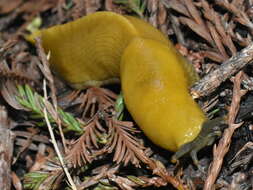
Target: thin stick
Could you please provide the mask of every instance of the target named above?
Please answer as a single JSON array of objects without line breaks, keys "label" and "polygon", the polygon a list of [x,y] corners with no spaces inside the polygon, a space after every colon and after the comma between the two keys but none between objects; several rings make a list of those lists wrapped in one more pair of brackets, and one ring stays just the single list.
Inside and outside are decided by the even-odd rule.
[{"label": "thin stick", "polygon": [[204,77],[191,88],[191,93],[193,97],[194,98],[198,98],[202,96],[206,96],[215,90],[219,85],[230,77],[235,73],[236,73],[243,68],[249,63],[253,60],[253,43],[252,43],[239,52],[234,56],[227,60],[217,69]]},{"label": "thin stick", "polygon": [[[60,162],[63,169],[65,173],[69,183],[72,189],[73,190],[77,190],[77,188],[68,170],[68,169],[65,164],[62,156],[59,149],[53,132],[52,127],[49,121],[47,111],[45,106],[43,110],[43,111],[46,122],[50,135],[50,136],[52,140],[51,141],[53,145]],[[47,96],[46,85],[46,81],[44,78],[43,85],[44,96],[44,100],[45,102],[48,98]]]},{"label": "thin stick", "polygon": [[7,113],[4,107],[2,106],[0,106],[0,189],[3,190],[11,190],[11,166],[12,162],[13,146],[14,135],[11,132],[10,127],[10,123],[8,118]]},{"label": "thin stick", "polygon": [[[36,38],[35,40],[36,42],[36,46],[39,57],[43,65],[42,67],[40,63],[38,63],[38,65],[44,76],[49,82],[49,86],[51,91],[51,96],[54,108],[56,110],[58,110],[57,99],[56,95],[56,91],[54,83],[54,79],[51,71],[49,68],[49,60],[50,56],[47,57],[45,53],[44,49],[42,46],[41,40],[40,38]],[[56,111],[55,118],[57,125],[59,129],[60,134],[62,141],[64,149],[65,154],[67,149],[66,143],[65,136],[64,137],[61,121]]]},{"label": "thin stick", "polygon": [[243,78],[243,73],[242,71],[238,73],[233,81],[234,82],[233,95],[232,102],[229,111],[228,123],[228,127],[225,131],[222,138],[220,140],[218,146],[214,146],[213,151],[213,157],[214,159],[208,172],[208,176],[207,179],[205,183],[204,190],[212,190],[215,182],[221,169],[224,157],[228,151],[230,146],[232,136],[235,130],[243,124],[243,122],[236,124],[234,122],[240,106],[240,102],[241,98],[247,91],[248,90],[241,90],[240,86]]}]

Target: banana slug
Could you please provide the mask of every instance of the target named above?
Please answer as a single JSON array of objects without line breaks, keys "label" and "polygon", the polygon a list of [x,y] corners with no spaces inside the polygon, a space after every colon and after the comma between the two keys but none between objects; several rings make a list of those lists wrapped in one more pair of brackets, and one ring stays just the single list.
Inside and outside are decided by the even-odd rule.
[{"label": "banana slug", "polygon": [[124,98],[126,106],[133,118],[146,135],[157,145],[171,151],[176,152],[172,158],[173,162],[177,160],[186,153],[190,153],[194,163],[198,163],[196,154],[198,150],[214,141],[215,137],[220,135],[220,131],[215,127],[219,121],[209,121],[196,102],[193,100],[188,91],[188,87],[198,80],[198,76],[193,68],[176,50],[168,39],[159,31],[144,21],[130,16],[124,16],[111,12],[98,12],[69,23],[52,27],[35,33],[26,38],[33,43],[35,36],[41,36],[44,49],[51,52],[50,65],[54,72],[67,82],[70,86],[80,89],[114,82],[120,79]]},{"label": "banana slug", "polygon": [[122,53],[130,41],[137,36],[149,39],[153,39],[165,44],[169,43],[168,39],[156,29],[147,23],[130,16],[124,16],[111,12],[98,12],[91,15],[83,17],[72,22],[65,24],[52,27],[35,33],[27,38],[29,41],[34,42],[34,38],[41,35],[43,46],[47,52],[50,51],[50,64],[52,69],[57,74],[71,86],[79,89],[86,88],[89,86],[100,86],[98,85],[119,81],[119,67]]}]

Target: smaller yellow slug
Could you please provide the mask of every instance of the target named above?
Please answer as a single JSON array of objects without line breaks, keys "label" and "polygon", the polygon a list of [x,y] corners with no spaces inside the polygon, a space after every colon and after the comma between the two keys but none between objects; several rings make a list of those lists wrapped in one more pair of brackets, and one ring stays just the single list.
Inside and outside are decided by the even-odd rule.
[{"label": "smaller yellow slug", "polygon": [[172,151],[176,151],[184,144],[194,139],[198,134],[202,126],[202,123],[207,119],[203,112],[190,95],[188,91],[188,80],[185,74],[184,69],[181,64],[177,64],[181,61],[179,56],[167,46],[156,41],[139,38],[134,38],[124,52],[121,62],[121,82],[124,99],[127,107],[134,119],[150,139],[155,139],[155,144]]},{"label": "smaller yellow slug", "polygon": [[[134,38],[125,50],[121,60],[121,81],[123,94],[126,106],[136,122],[148,137],[156,144],[173,152],[178,151],[171,160],[175,161],[186,153],[190,153],[196,165],[197,163],[197,151],[207,145],[211,144],[215,139],[215,137],[220,135],[220,128],[214,127],[220,123],[220,119],[209,121],[203,112],[190,95],[188,90],[189,84],[189,78],[185,73],[185,67],[179,63],[183,60],[174,49],[156,41],[140,38]],[[202,134],[200,132],[203,127]],[[202,135],[197,138],[200,133]]]},{"label": "smaller yellow slug", "polygon": [[123,94],[127,108],[136,122],[147,136],[156,144],[171,151],[177,151],[172,158],[173,162],[177,160],[185,154],[190,153],[196,165],[197,163],[197,151],[203,147],[210,144],[214,141],[215,137],[220,135],[220,130],[216,127],[220,121],[219,119],[209,121],[203,112],[190,95],[188,91],[189,86],[198,80],[198,76],[193,68],[176,50],[167,38],[159,31],[144,21],[130,16],[124,16],[110,12],[98,12],[72,22],[43,30],[28,37],[32,43],[35,36],[40,36],[43,42],[43,46],[46,50],[51,52],[50,66],[58,75],[74,88],[85,88],[88,86],[100,85],[115,81],[119,77],[121,81]]}]

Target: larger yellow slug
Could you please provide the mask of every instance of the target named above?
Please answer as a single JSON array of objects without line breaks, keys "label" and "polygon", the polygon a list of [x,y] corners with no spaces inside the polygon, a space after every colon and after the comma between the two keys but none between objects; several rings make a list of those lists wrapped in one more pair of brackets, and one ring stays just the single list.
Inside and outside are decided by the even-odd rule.
[{"label": "larger yellow slug", "polygon": [[203,112],[190,95],[188,91],[189,86],[198,80],[198,76],[191,65],[179,54],[167,38],[159,31],[144,21],[130,16],[124,16],[110,12],[98,12],[72,22],[62,25],[52,27],[41,31],[30,36],[28,40],[33,41],[34,36],[41,36],[43,45],[46,50],[51,52],[50,64],[51,68],[69,84],[75,88],[85,88],[88,86],[99,85],[115,81],[119,77],[121,81],[123,94],[126,105],[133,118],[147,136],[156,144],[171,151],[178,151],[173,157],[174,161],[186,153],[190,153],[195,163],[197,163],[196,152],[202,147],[211,143],[216,136],[220,134],[219,130],[213,126],[218,124],[217,120],[209,121]]},{"label": "larger yellow slug", "polygon": [[122,54],[127,45],[134,37],[139,36],[144,38],[153,39],[165,44],[169,43],[168,39],[156,29],[147,23],[133,17],[120,15],[112,12],[97,12],[97,13],[81,18],[69,23],[52,27],[28,37],[32,39],[36,36],[41,36],[45,50],[51,52],[51,56],[50,61],[52,69],[74,88],[84,88],[88,86],[94,86],[112,82],[119,78],[119,66]]}]

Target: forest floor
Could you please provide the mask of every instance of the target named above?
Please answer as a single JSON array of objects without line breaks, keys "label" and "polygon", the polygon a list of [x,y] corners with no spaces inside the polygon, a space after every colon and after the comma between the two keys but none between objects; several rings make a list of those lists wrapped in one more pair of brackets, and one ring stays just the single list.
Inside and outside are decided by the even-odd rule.
[{"label": "forest floor", "polygon": [[[252,119],[253,105],[253,75],[251,63],[253,59],[253,0],[247,0],[10,0],[0,0],[0,7],[0,153],[0,190],[16,190],[29,189],[33,190],[66,189],[122,189],[126,190],[141,189],[223,189],[244,190],[253,188],[253,169],[252,165],[253,151]],[[180,53],[187,58],[201,78],[189,91],[210,119],[226,115],[227,125],[222,128],[222,135],[214,144],[198,152],[199,165],[194,165],[189,155],[184,157],[176,165],[169,162],[173,153],[156,146],[143,134],[125,108],[122,117],[117,116],[119,103],[115,101],[120,92],[120,84],[93,87],[83,90],[75,90],[68,86],[50,70],[48,58],[39,39],[34,46],[26,41],[25,37],[34,31],[69,22],[98,11],[108,11],[135,16],[148,22],[168,37]]]}]

